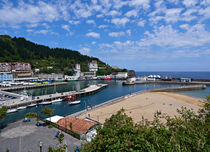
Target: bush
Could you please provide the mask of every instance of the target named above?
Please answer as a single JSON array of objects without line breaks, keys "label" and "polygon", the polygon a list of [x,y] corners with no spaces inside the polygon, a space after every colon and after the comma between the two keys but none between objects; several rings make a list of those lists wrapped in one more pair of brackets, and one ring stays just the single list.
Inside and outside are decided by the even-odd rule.
[{"label": "bush", "polygon": [[38,118],[38,114],[36,113],[28,113],[24,115],[26,116],[24,117],[31,118]]}]

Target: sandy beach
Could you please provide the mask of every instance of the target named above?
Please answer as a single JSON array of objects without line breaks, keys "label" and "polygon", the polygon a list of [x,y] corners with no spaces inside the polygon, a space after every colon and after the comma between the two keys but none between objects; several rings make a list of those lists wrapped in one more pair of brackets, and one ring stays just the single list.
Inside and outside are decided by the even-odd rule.
[{"label": "sandy beach", "polygon": [[90,117],[91,118],[102,123],[104,123],[106,119],[107,119],[113,114],[114,114],[121,109],[125,109],[126,114],[133,118],[134,122],[136,123],[141,121],[143,115],[145,119],[146,119],[150,121],[154,119],[154,114],[156,111],[160,111],[161,113],[165,113],[172,117],[176,115],[178,115],[177,110],[177,109],[182,107],[183,106],[193,110],[196,111],[201,108],[202,102],[204,101],[203,99],[195,98],[183,95],[173,93],[163,92],[157,92],[153,93],[149,92],[150,93],[145,93],[138,95],[130,97],[120,102],[115,103],[110,105],[105,105],[88,111],[79,116],[79,118],[84,118],[88,116],[89,113]]}]

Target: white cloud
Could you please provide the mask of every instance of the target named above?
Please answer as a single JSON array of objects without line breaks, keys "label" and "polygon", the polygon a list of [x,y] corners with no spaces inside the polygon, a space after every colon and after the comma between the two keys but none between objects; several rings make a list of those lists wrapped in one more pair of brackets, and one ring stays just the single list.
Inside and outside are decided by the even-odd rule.
[{"label": "white cloud", "polygon": [[94,20],[87,20],[86,22],[87,24],[91,24],[95,25],[96,24]]},{"label": "white cloud", "polygon": [[113,10],[108,13],[106,14],[109,15],[114,16],[118,16],[122,14],[118,11],[114,10]]},{"label": "white cloud", "polygon": [[138,9],[134,9],[129,11],[125,14],[125,16],[129,17],[133,17],[131,16],[136,17],[138,16]]},{"label": "white cloud", "polygon": [[112,21],[111,22],[116,25],[121,25],[125,26],[130,20],[128,18],[124,17],[125,18],[116,18],[112,19]]},{"label": "white cloud", "polygon": [[78,20],[69,20],[70,25],[71,24],[75,24],[74,25],[80,24],[80,21]]},{"label": "white cloud", "polygon": [[73,35],[73,32],[71,32],[70,27],[69,25],[62,25],[61,27],[68,32],[69,35]]},{"label": "white cloud", "polygon": [[143,27],[144,27],[145,23],[145,20],[140,20],[137,24],[138,26]]},{"label": "white cloud", "polygon": [[99,25],[98,27],[99,29],[106,28],[109,26],[107,25]]},{"label": "white cloud", "polygon": [[98,33],[92,32],[90,32],[85,35],[88,37],[100,38],[100,34]]},{"label": "white cloud", "polygon": [[148,9],[150,6],[150,0],[131,0],[130,2],[129,0],[129,4],[130,6],[141,7],[145,9]]},{"label": "white cloud", "polygon": [[131,30],[129,28],[126,32],[128,36],[131,36]]},{"label": "white cloud", "polygon": [[183,3],[186,7],[191,7],[196,5],[198,1],[199,0],[183,0],[182,4]]},{"label": "white cloud", "polygon": [[125,32],[112,32],[108,34],[110,37],[118,37],[126,35],[125,34]]},{"label": "white cloud", "polygon": [[33,24],[38,23],[42,21],[46,21],[51,22],[56,20],[59,18],[59,14],[58,10],[56,6],[52,4],[43,2],[41,1],[37,2],[37,5],[28,3],[29,4],[27,4],[22,1],[20,1],[16,7],[6,1],[5,2],[7,3],[4,3],[2,8],[0,8],[0,23],[3,24],[7,24],[11,25],[23,23],[29,23]]},{"label": "white cloud", "polygon": [[94,41],[92,41],[91,44],[94,45],[97,43]]},{"label": "white cloud", "polygon": [[90,48],[84,47],[80,49],[79,48],[79,52],[85,55],[89,55],[90,51]]},{"label": "white cloud", "polygon": [[[206,44],[210,44],[210,37],[207,35],[210,35],[210,32],[206,31],[203,25],[201,24],[197,24],[193,26],[188,28],[186,32],[180,32],[174,29],[173,29],[171,25],[163,26],[162,26],[155,28],[154,33],[146,32],[145,33],[146,36],[140,40],[139,45],[142,46],[146,46],[148,47],[154,45],[162,47],[169,47],[173,48],[186,47],[195,47],[202,46]],[[183,24],[182,28],[187,26]]]}]

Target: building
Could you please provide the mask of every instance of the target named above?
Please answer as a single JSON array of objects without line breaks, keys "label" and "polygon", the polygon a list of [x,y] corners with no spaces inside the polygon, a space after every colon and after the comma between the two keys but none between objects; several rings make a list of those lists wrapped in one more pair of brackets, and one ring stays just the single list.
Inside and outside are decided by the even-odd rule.
[{"label": "building", "polygon": [[17,62],[8,63],[4,62],[5,63],[0,63],[0,73],[6,73],[4,72],[11,73],[12,73],[14,78],[25,77],[31,77],[32,75],[31,65],[29,63]]},{"label": "building", "polygon": [[75,64],[74,71],[77,72],[81,72],[80,64]]},{"label": "building", "polygon": [[0,63],[0,72],[5,72],[3,73],[7,72],[11,72],[12,68],[11,70],[11,64],[9,63],[3,62],[5,63]]},{"label": "building", "polygon": [[11,73],[0,73],[0,82],[5,81],[13,81],[13,74]]},{"label": "building", "polygon": [[96,60],[91,60],[93,61],[88,64],[89,70],[90,71],[91,71],[96,73],[98,70],[98,65]]},{"label": "building", "polygon": [[64,75],[62,74],[55,74],[57,73],[47,74],[42,73],[37,75],[39,79],[43,79],[52,80],[59,81],[59,80],[63,81],[64,79]]},{"label": "building", "polygon": [[[93,121],[81,119],[75,117],[67,116],[65,117],[60,119],[55,123],[58,125],[63,128],[70,130],[79,134],[80,134],[80,138],[83,137],[88,138],[86,137],[90,138],[89,136],[95,132],[96,132],[95,127],[99,124]],[[70,123],[72,124],[72,128],[70,128]]]}]

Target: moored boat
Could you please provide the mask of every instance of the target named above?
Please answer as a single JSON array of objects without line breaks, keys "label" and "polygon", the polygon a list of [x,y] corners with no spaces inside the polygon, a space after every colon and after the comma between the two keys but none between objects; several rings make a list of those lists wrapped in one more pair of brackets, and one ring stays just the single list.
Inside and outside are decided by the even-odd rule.
[{"label": "moored boat", "polygon": [[17,112],[17,109],[9,109],[8,108],[7,113],[10,113]]},{"label": "moored boat", "polygon": [[66,96],[64,99],[69,101],[74,100],[76,99],[76,95],[71,95],[73,96]]},{"label": "moored boat", "polygon": [[53,103],[50,101],[47,101],[39,103],[41,105],[48,105]]},{"label": "moored boat", "polygon": [[17,110],[22,110],[28,108],[25,106],[20,106],[22,107],[18,107]]},{"label": "moored boat", "polygon": [[50,101],[53,103],[60,102],[63,100],[60,98]]},{"label": "moored boat", "polygon": [[113,78],[108,77],[106,78],[104,78],[104,80],[108,80],[108,81],[112,79]]},{"label": "moored boat", "polygon": [[76,104],[80,104],[81,101],[79,100],[75,101],[69,101],[68,104],[72,105]]},{"label": "moored boat", "polygon": [[26,107],[28,108],[35,107],[37,104],[31,104]]}]

